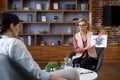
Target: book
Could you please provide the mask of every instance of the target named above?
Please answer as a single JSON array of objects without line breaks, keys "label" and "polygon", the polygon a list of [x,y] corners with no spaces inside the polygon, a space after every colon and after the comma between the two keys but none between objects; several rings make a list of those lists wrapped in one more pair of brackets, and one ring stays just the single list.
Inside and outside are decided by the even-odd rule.
[{"label": "book", "polygon": [[28,45],[31,46],[31,36],[28,36]]},{"label": "book", "polygon": [[107,35],[94,35],[92,36],[91,37],[91,45],[95,45],[95,47],[107,47]]}]

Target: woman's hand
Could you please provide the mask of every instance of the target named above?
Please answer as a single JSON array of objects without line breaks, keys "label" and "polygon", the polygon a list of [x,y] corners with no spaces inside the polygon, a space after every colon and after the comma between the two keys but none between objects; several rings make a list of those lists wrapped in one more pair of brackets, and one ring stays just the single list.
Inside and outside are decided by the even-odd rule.
[{"label": "woman's hand", "polygon": [[94,45],[89,45],[84,48],[85,50],[89,50],[94,47],[96,46]]}]

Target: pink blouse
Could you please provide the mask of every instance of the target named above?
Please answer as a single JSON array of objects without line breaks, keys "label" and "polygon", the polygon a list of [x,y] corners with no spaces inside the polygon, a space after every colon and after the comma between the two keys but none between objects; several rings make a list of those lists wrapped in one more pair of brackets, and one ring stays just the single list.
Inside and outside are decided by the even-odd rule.
[{"label": "pink blouse", "polygon": [[84,49],[87,45],[87,40],[85,41],[83,41],[83,46],[85,47],[81,48],[79,47],[78,44],[77,40],[75,36],[73,36],[73,39],[74,49],[76,53],[82,53],[83,54],[82,58],[87,58],[91,56],[88,55],[88,51]]}]

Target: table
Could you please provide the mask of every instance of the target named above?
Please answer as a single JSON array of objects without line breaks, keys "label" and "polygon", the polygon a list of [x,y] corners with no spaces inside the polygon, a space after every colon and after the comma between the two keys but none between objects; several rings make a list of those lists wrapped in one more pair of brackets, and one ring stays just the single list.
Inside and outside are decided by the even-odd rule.
[{"label": "table", "polygon": [[[97,79],[98,75],[95,71],[90,70],[82,68],[73,68],[76,69],[80,77],[80,80],[93,80]],[[69,69],[74,67],[67,66],[63,69]],[[45,71],[45,70],[44,69],[44,71]]]},{"label": "table", "polygon": [[79,72],[77,73],[80,74],[80,80],[93,80],[97,79],[98,75],[95,71],[90,70],[82,68],[77,68],[75,69]]}]

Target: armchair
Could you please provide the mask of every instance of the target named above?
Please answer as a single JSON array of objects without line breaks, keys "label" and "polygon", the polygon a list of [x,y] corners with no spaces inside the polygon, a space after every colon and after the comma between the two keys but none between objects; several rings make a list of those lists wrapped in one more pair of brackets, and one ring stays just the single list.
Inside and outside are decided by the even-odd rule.
[{"label": "armchair", "polygon": [[37,80],[34,76],[23,67],[15,61],[12,59],[6,56],[7,55],[0,54],[0,80]]},{"label": "armchair", "polygon": [[[103,55],[104,49],[105,48],[96,48],[96,50],[98,57],[98,61],[97,65],[94,65],[90,66],[91,70],[93,70],[97,72],[101,67],[103,61],[103,57],[104,53]],[[67,57],[73,59],[71,58],[75,55],[75,51],[74,50],[72,51],[69,53],[68,53]]]}]

